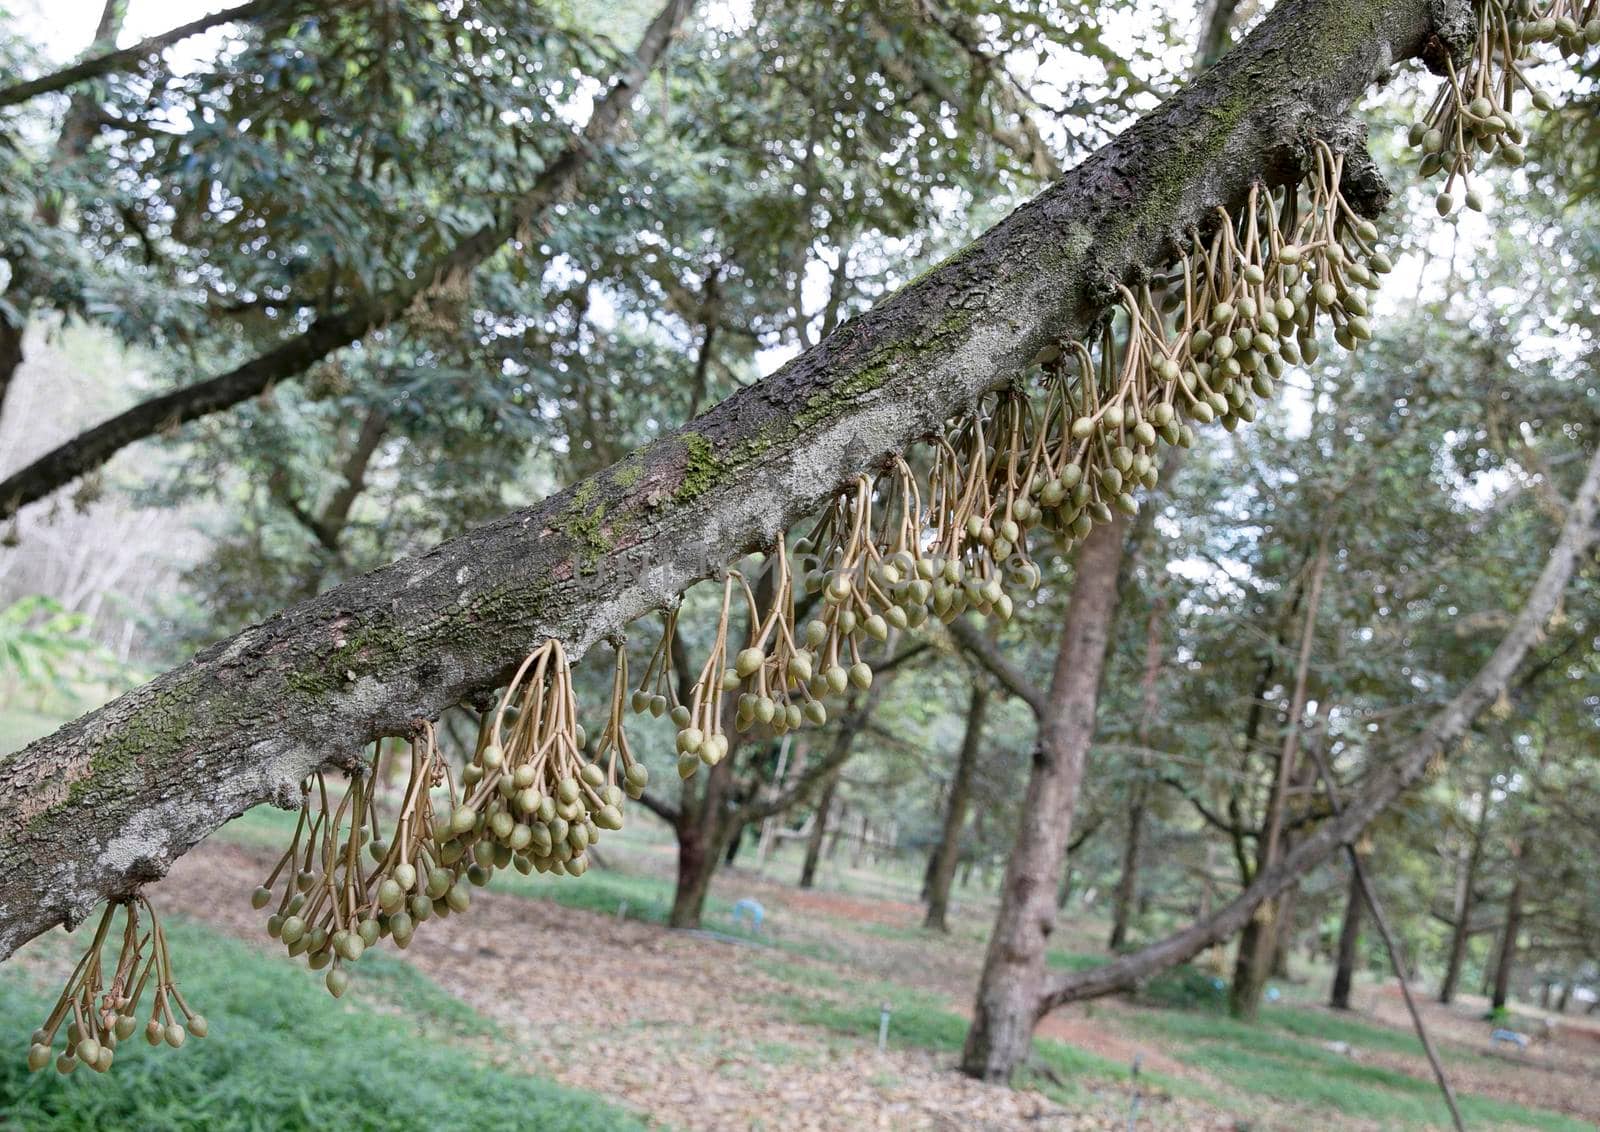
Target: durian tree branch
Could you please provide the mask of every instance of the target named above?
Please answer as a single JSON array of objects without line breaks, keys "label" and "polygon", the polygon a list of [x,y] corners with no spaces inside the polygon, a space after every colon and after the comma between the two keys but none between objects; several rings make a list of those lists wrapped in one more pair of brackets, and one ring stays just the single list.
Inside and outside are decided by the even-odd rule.
[{"label": "durian tree branch", "polygon": [[1132,989],[1148,977],[1186,961],[1240,932],[1261,904],[1278,896],[1298,879],[1359,838],[1363,830],[1427,773],[1428,766],[1461,739],[1480,713],[1506,690],[1529,652],[1542,640],[1544,627],[1556,610],[1575,569],[1586,560],[1600,535],[1594,524],[1600,495],[1600,448],[1595,448],[1581,486],[1569,506],[1563,527],[1535,584],[1491,656],[1459,693],[1429,719],[1421,731],[1371,775],[1360,793],[1348,799],[1334,817],[1303,838],[1274,865],[1261,871],[1242,893],[1216,913],[1167,938],[1095,968],[1053,978],[1042,1000],[1040,1015],[1062,1005]]},{"label": "durian tree branch", "polygon": [[[1439,48],[1439,29],[1471,30],[1466,0],[1286,0],[1214,70],[1152,112],[955,256],[758,383],[733,395],[678,432],[541,503],[287,609],[0,762],[0,958],[56,923],[81,921],[97,901],[163,875],[171,862],[225,820],[262,801],[297,801],[298,783],[316,765],[353,760],[374,737],[399,734],[505,679],[514,663],[542,641],[557,637],[575,657],[813,511],[842,484],[926,435],[1027,366],[1045,345],[1090,332],[1119,282],[1165,262],[1218,208],[1246,201],[1252,181],[1298,181],[1309,135],[1326,131],[1398,62]],[[1383,202],[1381,192],[1346,194],[1370,210]]]},{"label": "durian tree branch", "polygon": [[229,371],[147,399],[65,441],[0,482],[0,520],[102,466],[124,448],[164,430],[237,406],[276,384],[299,377],[317,363],[387,323],[403,317],[415,301],[440,282],[468,276],[573,191],[591,153],[611,139],[643,83],[664,54],[693,5],[693,0],[667,0],[603,99],[597,103],[582,131],[546,166],[507,214],[480,227],[430,262],[420,266],[406,282],[361,302],[320,315],[305,329]]}]

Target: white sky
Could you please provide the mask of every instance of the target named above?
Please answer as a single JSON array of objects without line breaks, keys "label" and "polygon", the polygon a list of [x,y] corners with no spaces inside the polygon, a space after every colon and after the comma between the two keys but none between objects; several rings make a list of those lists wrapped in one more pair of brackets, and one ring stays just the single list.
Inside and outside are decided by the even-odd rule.
[{"label": "white sky", "polygon": [[[29,41],[41,45],[58,64],[70,61],[90,45],[103,5],[103,0],[11,0],[9,7],[14,17],[14,24]],[[207,0],[130,0],[119,45],[125,45],[191,21],[203,15],[236,5],[240,0],[213,2]],[[181,62],[186,48],[205,55],[205,39],[201,36],[198,41],[177,46],[169,57]]]}]

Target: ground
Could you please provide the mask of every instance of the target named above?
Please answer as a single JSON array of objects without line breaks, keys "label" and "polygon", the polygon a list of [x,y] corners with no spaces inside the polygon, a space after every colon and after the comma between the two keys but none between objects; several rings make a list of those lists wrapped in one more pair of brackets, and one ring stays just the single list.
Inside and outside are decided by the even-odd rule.
[{"label": "ground", "polygon": [[[961,904],[950,936],[924,934],[905,878],[839,859],[823,870],[828,890],[798,891],[789,854],[726,872],[716,886],[705,933],[672,932],[660,925],[670,898],[671,847],[660,832],[645,826],[600,846],[605,865],[576,880],[508,877],[476,895],[469,914],[421,928],[401,964],[361,966],[340,1011],[406,1015],[404,1024],[493,1071],[558,1082],[624,1109],[651,1126],[684,1129],[1374,1129],[1444,1127],[1444,1114],[1395,987],[1364,985],[1356,1010],[1344,1015],[1315,1006],[1321,986],[1287,986],[1255,1026],[1237,1023],[1214,1009],[1215,989],[1198,971],[1153,985],[1143,1001],[1111,1000],[1063,1010],[1045,1020],[1032,1065],[1014,1090],[973,1082],[953,1071],[991,909],[973,898]],[[1573,1018],[1523,1056],[1489,1052],[1481,1001],[1448,1008],[1429,1003],[1428,1016],[1472,1128],[1592,1129],[1600,1119],[1600,1025]],[[281,814],[257,810],[180,861],[152,898],[204,937],[233,936],[274,968],[290,966],[269,945],[247,900],[287,827]],[[0,969],[0,978],[41,988],[72,960],[58,932]],[[1051,960],[1064,967],[1095,961],[1104,925],[1069,920]],[[760,901],[766,916],[758,935],[729,918],[731,902],[748,897]],[[877,1048],[883,1007],[889,1007],[887,1049]],[[114,1090],[120,1066],[92,1087]],[[471,1025],[437,1017],[462,1008]],[[229,1041],[219,1025],[206,1046]],[[287,974],[313,987],[313,975]]]}]

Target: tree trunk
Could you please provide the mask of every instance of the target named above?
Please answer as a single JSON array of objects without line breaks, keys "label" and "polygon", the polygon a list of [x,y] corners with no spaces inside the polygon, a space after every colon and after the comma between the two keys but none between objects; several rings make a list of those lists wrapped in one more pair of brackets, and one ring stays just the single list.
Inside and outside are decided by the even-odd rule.
[{"label": "tree trunk", "polygon": [[1522,862],[1518,861],[1516,873],[1507,902],[1506,913],[1495,969],[1491,1005],[1494,1010],[1504,1009],[1509,999],[1510,984],[1515,965],[1516,955],[1523,914],[1523,887]]},{"label": "tree trunk", "polygon": [[1120,872],[1114,898],[1113,923],[1108,945],[1111,951],[1120,951],[1126,946],[1131,921],[1136,906],[1137,882],[1145,816],[1145,796],[1142,782],[1135,790],[1127,811],[1128,826]]},{"label": "tree trunk", "polygon": [[962,832],[966,821],[973,775],[981,742],[989,692],[983,681],[973,683],[963,739],[948,796],[940,839],[930,860],[927,900],[928,906],[923,927],[931,930],[948,931],[946,920],[950,890],[959,857]]},{"label": "tree trunk", "polygon": [[[1289,786],[1295,778],[1302,721],[1308,696],[1309,669],[1322,593],[1330,556],[1330,531],[1324,526],[1312,564],[1296,661],[1295,680],[1284,728],[1284,737],[1276,767],[1254,873],[1258,877],[1278,862]],[[1271,967],[1282,916],[1286,913],[1281,896],[1258,907],[1240,938],[1234,977],[1230,988],[1229,1009],[1235,1017],[1254,1019]]]},{"label": "tree trunk", "polygon": [[673,902],[669,917],[669,927],[683,929],[699,927],[716,861],[716,853],[708,843],[706,833],[697,822],[679,829],[677,839],[677,873]]},{"label": "tree trunk", "polygon": [[974,1011],[961,1060],[963,1072],[988,1081],[1005,1082],[1029,1052],[1033,1029],[1039,1016],[1048,942],[1055,923],[1057,886],[1063,867],[1084,760],[1094,734],[1096,705],[1110,629],[1117,604],[1118,579],[1126,522],[1121,518],[1095,527],[1081,546],[1046,711],[1041,720],[1018,833],[1002,885],[1001,904],[988,947]]},{"label": "tree trunk", "polygon": [[817,868],[821,857],[828,819],[831,811],[835,793],[842,770],[842,766],[828,775],[817,803],[813,826],[807,839],[805,854],[798,886],[803,889],[811,889],[814,885]]},{"label": "tree trunk", "polygon": [[1152,730],[1159,707],[1158,682],[1161,667],[1162,625],[1168,610],[1165,596],[1158,596],[1152,603],[1146,626],[1145,655],[1141,681],[1142,695],[1140,722],[1137,733],[1141,751],[1135,763],[1136,780],[1130,785],[1127,830],[1122,863],[1114,898],[1113,924],[1108,946],[1113,952],[1122,950],[1126,945],[1131,923],[1137,908],[1138,875],[1149,786],[1147,776]]},{"label": "tree trunk", "polygon": [[1293,942],[1295,905],[1300,886],[1295,885],[1287,889],[1277,902],[1276,920],[1269,961],[1269,976],[1274,979],[1287,980],[1292,978],[1289,963]]},{"label": "tree trunk", "polygon": [[4,315],[0,313],[0,420],[3,420],[5,402],[12,381],[23,360],[23,335],[26,327],[19,325],[13,326],[10,320]]},{"label": "tree trunk", "polygon": [[[1155,109],[972,244],[784,366],[613,468],[519,512],[283,611],[0,762],[0,959],[55,924],[80,922],[101,900],[163,876],[171,862],[232,816],[267,800],[293,805],[303,776],[496,686],[533,642],[560,638],[572,659],[813,510],[846,483],[1028,366],[1043,347],[1087,334],[1105,312],[1106,281],[1170,262],[1173,237],[1244,201],[1253,186],[1285,177],[1284,154],[1302,152],[1307,132],[1332,129],[1376,80],[1429,47],[1432,66],[1471,42],[1471,5],[1459,0],[1285,0],[1211,72]],[[1375,213],[1383,195],[1365,178],[1357,205]],[[21,504],[0,486],[0,513]],[[1359,802],[1349,820],[1371,819]]]},{"label": "tree trunk", "polygon": [[1470,920],[1474,905],[1473,897],[1487,832],[1491,780],[1483,791],[1480,812],[1473,829],[1472,839],[1464,866],[1458,879],[1453,907],[1454,919],[1446,970],[1437,996],[1440,1003],[1449,1005],[1455,996],[1470,940]]},{"label": "tree trunk", "polygon": [[1350,997],[1357,958],[1360,933],[1360,923],[1364,902],[1361,894],[1359,879],[1352,868],[1344,915],[1338,942],[1336,965],[1330,997],[1330,1007],[1344,1011],[1350,1009]]}]

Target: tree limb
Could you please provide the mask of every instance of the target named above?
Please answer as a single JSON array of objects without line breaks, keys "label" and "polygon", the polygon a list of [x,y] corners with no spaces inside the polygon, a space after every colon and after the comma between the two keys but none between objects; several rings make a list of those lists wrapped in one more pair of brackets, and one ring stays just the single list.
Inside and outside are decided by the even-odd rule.
[{"label": "tree limb", "polygon": [[409,733],[415,722],[500,683],[531,647],[558,637],[574,658],[814,510],[843,484],[924,435],[1027,366],[1045,345],[1089,333],[1119,281],[1168,261],[1185,233],[1203,224],[1219,205],[1239,206],[1256,180],[1294,180],[1307,133],[1328,127],[1398,60],[1414,57],[1435,37],[1434,15],[1470,11],[1459,0],[1286,0],[1219,64],[962,251],[769,376],[615,466],[540,503],[291,607],[0,762],[0,958],[56,923],[80,921],[100,899],[162,876],[174,859],[230,817],[265,800],[294,804],[300,780],[315,766],[352,760],[377,736]]},{"label": "tree limb", "polygon": [[37,78],[0,87],[0,108],[16,105],[44,94],[62,91],[87,80],[130,68],[143,59],[158,53],[182,40],[227,23],[242,23],[275,18],[318,7],[307,0],[250,0],[245,3],[207,15],[124,48],[89,55],[77,62]]},{"label": "tree limb", "polygon": [[1035,684],[1003,654],[997,643],[968,617],[957,617],[946,625],[947,632],[954,642],[973,659],[995,676],[1004,688],[1026,704],[1036,717],[1042,717],[1047,706],[1047,692]]},{"label": "tree limb", "polygon": [[506,216],[481,227],[434,260],[418,269],[406,283],[358,304],[317,317],[307,329],[226,373],[152,397],[73,437],[0,482],[0,520],[104,464],[121,449],[150,436],[247,401],[277,383],[296,378],[318,362],[383,325],[404,316],[413,303],[439,283],[468,276],[535,219],[570,195],[590,153],[612,136],[638,90],[670,44],[695,0],[670,0],[647,29],[631,62],[596,106],[582,132],[540,172],[532,187]]}]

